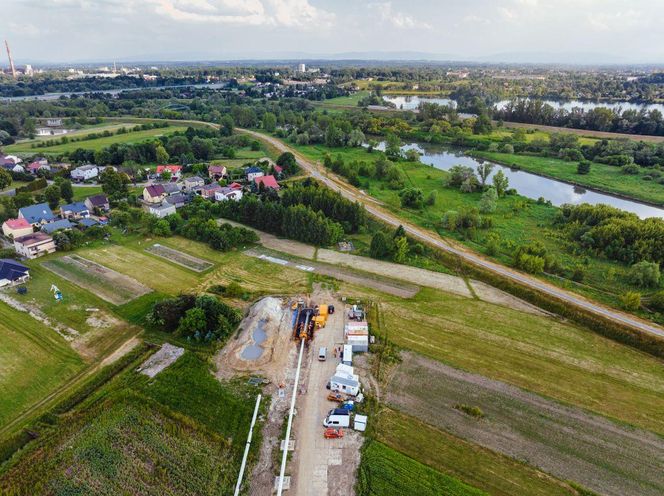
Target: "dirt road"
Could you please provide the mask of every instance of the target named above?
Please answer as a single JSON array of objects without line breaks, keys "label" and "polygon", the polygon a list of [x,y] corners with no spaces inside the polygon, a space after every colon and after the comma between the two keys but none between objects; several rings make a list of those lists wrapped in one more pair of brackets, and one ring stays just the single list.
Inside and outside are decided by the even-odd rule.
[{"label": "dirt road", "polygon": [[466,262],[493,273],[514,283],[530,288],[572,307],[576,307],[612,323],[619,323],[625,327],[664,339],[664,329],[652,323],[647,322],[636,317],[604,306],[526,274],[488,260],[463,246],[446,239],[441,239],[438,234],[410,223],[379,205],[368,196],[339,178],[320,167],[280,140],[251,130],[238,129],[243,133],[262,141],[282,152],[288,151],[294,154],[301,167],[313,177],[350,200],[362,203],[370,214],[388,225],[395,227],[402,225],[411,237],[462,259]]},{"label": "dirt road", "polygon": [[[397,368],[389,386],[387,403],[406,413],[471,442],[536,466],[562,480],[573,480],[600,494],[615,496],[656,496],[664,493],[664,440],[652,433],[639,429],[624,426],[580,409],[566,406],[504,383],[461,371],[413,353],[403,353],[403,361]],[[457,409],[462,404],[480,407],[484,415],[480,420]]]},{"label": "dirt road", "polygon": [[[334,346],[343,345],[343,328],[344,324],[343,305],[340,301],[335,300],[329,292],[316,291],[312,298],[317,303],[333,304],[338,311],[331,315],[325,328],[318,331],[307,352],[307,374],[302,386],[306,393],[298,398],[295,432],[295,450],[291,464],[291,494],[302,496],[348,496],[354,494],[355,473],[360,461],[360,449],[363,439],[358,433],[350,429],[344,429],[344,437],[340,439],[324,439],[322,421],[335,404],[326,400],[328,393],[325,385],[334,372],[339,360],[333,353]],[[324,345],[328,351],[328,359],[322,362],[317,359],[318,349]]]}]

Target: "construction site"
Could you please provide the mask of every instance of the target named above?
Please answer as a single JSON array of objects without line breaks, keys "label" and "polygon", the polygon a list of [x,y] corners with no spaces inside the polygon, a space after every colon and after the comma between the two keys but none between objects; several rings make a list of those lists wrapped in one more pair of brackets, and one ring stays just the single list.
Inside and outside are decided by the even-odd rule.
[{"label": "construction site", "polygon": [[353,365],[353,354],[369,351],[369,327],[360,306],[347,304],[330,291],[317,288],[311,295],[291,298],[266,297],[255,303],[241,324],[236,338],[220,351],[215,360],[219,377],[249,376],[248,381],[264,385],[264,392],[271,397],[263,423],[259,459],[252,472],[243,478],[250,494],[284,493],[302,495],[352,494],[367,417],[362,414],[362,371]]}]

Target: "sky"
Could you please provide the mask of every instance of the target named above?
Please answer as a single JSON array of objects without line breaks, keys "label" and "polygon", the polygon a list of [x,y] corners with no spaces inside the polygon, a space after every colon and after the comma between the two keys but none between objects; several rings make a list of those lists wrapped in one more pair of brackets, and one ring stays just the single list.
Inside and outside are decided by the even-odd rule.
[{"label": "sky", "polygon": [[[385,58],[397,52],[431,53],[433,58],[476,60],[500,54],[528,53],[528,57],[545,59],[549,53],[565,59],[570,57],[608,59],[618,62],[664,62],[664,0],[279,0],[0,0],[0,37],[9,41],[15,59],[18,63],[132,60],[218,60],[248,58],[324,57],[357,52]],[[0,63],[7,65],[4,55]]]}]

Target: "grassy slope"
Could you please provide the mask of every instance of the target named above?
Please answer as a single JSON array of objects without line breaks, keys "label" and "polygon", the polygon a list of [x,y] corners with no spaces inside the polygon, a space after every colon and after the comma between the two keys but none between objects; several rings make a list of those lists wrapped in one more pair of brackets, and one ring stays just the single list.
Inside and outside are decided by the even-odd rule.
[{"label": "grassy slope", "polygon": [[532,467],[465,441],[428,425],[416,419],[385,408],[378,418],[377,439],[388,446],[426,465],[495,496],[519,496],[525,494],[532,496],[561,496],[574,494],[569,488],[552,478]]},{"label": "grassy slope", "polygon": [[424,289],[410,301],[383,295],[381,302],[383,330],[394,343],[455,367],[509,383],[568,404],[575,405],[664,435],[664,418],[660,415],[664,408],[664,371],[660,361],[592,333],[547,317],[541,317],[478,301],[465,299],[429,289]]},{"label": "grassy slope", "polygon": [[621,172],[620,168],[594,162],[588,175],[577,175],[577,162],[569,162],[554,158],[479,151],[474,151],[473,155],[550,177],[592,188],[648,202],[664,205],[664,185],[660,184],[655,181],[644,181],[643,177],[647,175],[648,169],[643,169],[639,175],[626,175]]},{"label": "grassy slope", "polygon": [[74,142],[47,147],[31,148],[31,144],[27,142],[11,145],[4,150],[8,153],[17,153],[54,154],[67,152],[71,152],[79,148],[97,151],[116,143],[136,143],[148,140],[159,136],[172,134],[178,131],[182,131],[186,130],[186,126],[169,126],[171,127],[140,131],[89,140]]},{"label": "grassy slope", "polygon": [[[389,190],[384,182],[373,179],[361,178],[362,184],[360,188],[372,196],[384,202],[388,209],[414,223],[440,232],[443,236],[456,239],[480,252],[484,252],[488,233],[493,232],[499,235],[502,242],[494,259],[506,265],[512,265],[514,249],[511,244],[518,246],[539,240],[567,271],[568,278],[575,266],[582,266],[586,274],[582,285],[566,279],[542,276],[551,282],[615,307],[620,307],[619,295],[630,290],[644,291],[628,284],[626,280],[627,267],[614,261],[582,255],[575,255],[568,247],[568,243],[557,229],[550,227],[559,209],[552,206],[542,205],[520,196],[511,196],[499,199],[497,211],[489,215],[493,222],[493,227],[488,230],[480,230],[471,238],[440,228],[440,221],[446,211],[458,211],[462,209],[477,208],[481,197],[481,193],[462,193],[457,189],[446,187],[445,182],[448,173],[419,163],[399,162],[398,166],[403,170],[407,178],[406,186],[413,186],[422,190],[425,198],[434,190],[438,195],[436,205],[417,210],[400,207],[399,190]],[[358,161],[372,162],[378,159],[378,153],[369,154],[361,149],[332,149],[318,145],[294,146],[305,155],[322,163],[326,153],[330,153],[334,158],[340,153],[346,162]],[[642,316],[652,318],[652,314],[636,313]]]},{"label": "grassy slope", "polygon": [[0,376],[0,426],[31,404],[50,393],[83,367],[83,362],[67,343],[53,330],[48,328],[25,313],[16,311],[4,303],[0,303]]},{"label": "grassy slope", "polygon": [[381,443],[371,442],[363,451],[359,476],[358,491],[359,496],[393,496],[406,495],[431,496],[443,494],[447,496],[479,496],[488,495],[484,491],[474,488],[418,462]]}]

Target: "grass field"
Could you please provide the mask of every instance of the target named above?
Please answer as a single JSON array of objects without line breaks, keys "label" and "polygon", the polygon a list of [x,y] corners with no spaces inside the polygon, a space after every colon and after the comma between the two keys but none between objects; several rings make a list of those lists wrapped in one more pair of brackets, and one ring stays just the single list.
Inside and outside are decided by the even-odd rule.
[{"label": "grass field", "polygon": [[4,425],[7,421],[27,408],[32,404],[53,391],[70,377],[83,368],[83,362],[70,345],[53,330],[47,327],[24,312],[20,312],[0,302],[0,389],[0,425]]},{"label": "grass field", "polygon": [[468,442],[426,424],[412,417],[407,416],[390,409],[383,409],[376,420],[378,424],[376,431],[377,440],[395,450],[449,476],[453,477],[471,486],[481,489],[494,496],[567,496],[576,494],[571,488],[534,468]]},{"label": "grass field", "polygon": [[382,331],[396,344],[457,368],[509,383],[570,405],[574,405],[664,435],[664,417],[660,416],[664,408],[664,370],[658,360],[590,332],[551,318],[536,316],[478,301],[459,297],[426,288],[409,301],[385,295],[380,298]]},{"label": "grass field", "polygon": [[161,136],[165,135],[169,135],[179,131],[185,131],[187,127],[182,125],[134,132],[89,140],[73,142],[46,147],[32,148],[31,146],[32,142],[23,142],[8,146],[5,151],[11,153],[58,154],[68,152],[72,152],[79,148],[97,151],[116,143],[123,144],[137,143]]},{"label": "grass field", "polygon": [[369,91],[360,91],[348,96],[342,96],[324,100],[320,103],[322,107],[349,106],[353,106],[357,107],[358,102],[363,98],[369,95]]},{"label": "grass field", "polygon": [[486,492],[472,487],[418,462],[379,442],[372,442],[363,449],[362,460],[359,471],[358,496],[396,496],[405,495],[432,496],[436,495],[455,496],[487,496]]},{"label": "grass field", "polygon": [[535,156],[519,155],[494,152],[474,151],[473,155],[528,171],[569,182],[583,186],[648,202],[664,205],[664,185],[660,184],[653,180],[647,181],[643,180],[644,176],[648,175],[648,168],[642,168],[639,175],[627,175],[622,173],[619,167],[598,163],[592,163],[590,174],[584,175],[577,174],[577,162],[569,162],[559,159]]}]

